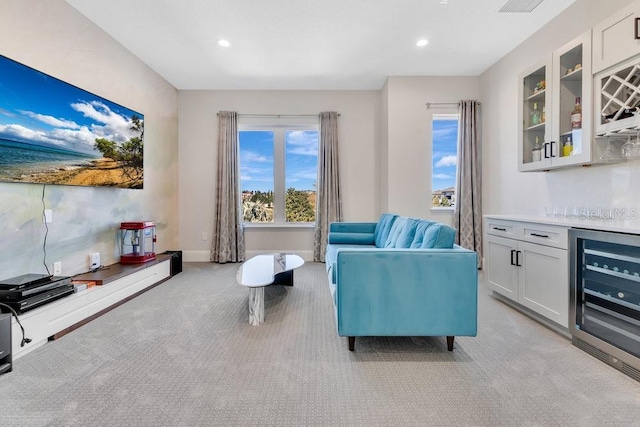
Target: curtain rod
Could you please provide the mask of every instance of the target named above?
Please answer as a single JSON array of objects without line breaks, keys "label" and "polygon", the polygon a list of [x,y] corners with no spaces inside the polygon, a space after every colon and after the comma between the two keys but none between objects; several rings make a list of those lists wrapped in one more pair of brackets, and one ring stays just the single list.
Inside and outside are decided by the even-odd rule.
[{"label": "curtain rod", "polygon": [[[436,102],[434,103],[426,103],[427,110],[428,109],[432,107],[430,106],[443,106],[447,105],[452,106],[456,106],[456,107],[460,105],[460,102]],[[478,101],[478,105],[481,105],[480,101],[479,103]]]},{"label": "curtain rod", "polygon": [[[238,114],[239,117],[273,117],[277,118],[286,117],[317,117],[320,115],[318,114]],[[340,112],[336,115],[341,116]],[[215,114],[219,116],[219,112]]]}]

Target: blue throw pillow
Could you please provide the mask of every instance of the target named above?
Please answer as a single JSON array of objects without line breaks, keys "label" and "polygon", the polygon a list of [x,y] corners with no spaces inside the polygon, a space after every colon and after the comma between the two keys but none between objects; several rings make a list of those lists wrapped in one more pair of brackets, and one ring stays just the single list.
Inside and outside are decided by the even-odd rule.
[{"label": "blue throw pillow", "polygon": [[402,229],[398,235],[395,244],[394,248],[409,248],[411,245],[415,236],[416,230],[420,220],[412,218],[408,218],[405,223]]},{"label": "blue throw pillow", "polygon": [[423,220],[419,220],[418,224],[417,224],[414,237],[411,243],[410,248],[421,248],[426,230],[433,224],[435,224],[435,221]]},{"label": "blue throw pillow", "polygon": [[394,248],[399,235],[402,230],[407,222],[409,218],[405,217],[399,217],[395,219],[395,220],[384,244],[384,248]]},{"label": "blue throw pillow", "polygon": [[377,224],[374,233],[374,238],[375,246],[379,248],[383,248],[387,238],[393,224],[398,215],[387,213],[382,214]]},{"label": "blue throw pillow", "polygon": [[433,225],[426,230],[423,240],[421,248],[428,248],[447,249],[452,248],[455,241],[456,230],[446,225],[438,223]]}]

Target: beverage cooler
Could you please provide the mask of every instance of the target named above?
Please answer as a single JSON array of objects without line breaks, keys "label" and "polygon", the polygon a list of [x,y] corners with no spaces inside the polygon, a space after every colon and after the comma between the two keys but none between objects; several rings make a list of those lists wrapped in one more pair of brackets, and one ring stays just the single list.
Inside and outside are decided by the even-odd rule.
[{"label": "beverage cooler", "polygon": [[569,325],[573,344],[585,351],[640,381],[640,236],[620,233],[575,229],[569,231],[570,241],[570,266],[571,276],[570,285],[571,300]]}]

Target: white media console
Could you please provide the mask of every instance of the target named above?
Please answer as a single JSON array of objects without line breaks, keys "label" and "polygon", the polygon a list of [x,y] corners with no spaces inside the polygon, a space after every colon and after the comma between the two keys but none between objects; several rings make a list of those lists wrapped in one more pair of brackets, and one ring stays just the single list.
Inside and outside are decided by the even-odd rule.
[{"label": "white media console", "polygon": [[163,255],[158,255],[157,260],[143,264],[127,266],[115,264],[109,269],[74,277],[79,280],[97,280],[103,284],[62,298],[21,314],[19,318],[25,330],[26,334],[32,341],[21,347],[22,333],[16,320],[12,317],[12,351],[14,360],[43,345],[50,339],[55,339],[75,329],[85,323],[134,297],[170,277],[170,257]]}]

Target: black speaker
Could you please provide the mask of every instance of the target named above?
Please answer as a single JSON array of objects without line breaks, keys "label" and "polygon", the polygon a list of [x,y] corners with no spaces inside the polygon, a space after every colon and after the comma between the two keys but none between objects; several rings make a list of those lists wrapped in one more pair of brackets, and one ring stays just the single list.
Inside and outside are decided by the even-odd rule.
[{"label": "black speaker", "polygon": [[11,346],[12,342],[11,331],[11,314],[4,314],[0,313],[0,374],[12,371],[12,355]]},{"label": "black speaker", "polygon": [[170,272],[171,276],[173,276],[181,272],[182,272],[182,251],[165,251],[164,254],[168,254],[171,255],[171,259]]}]

